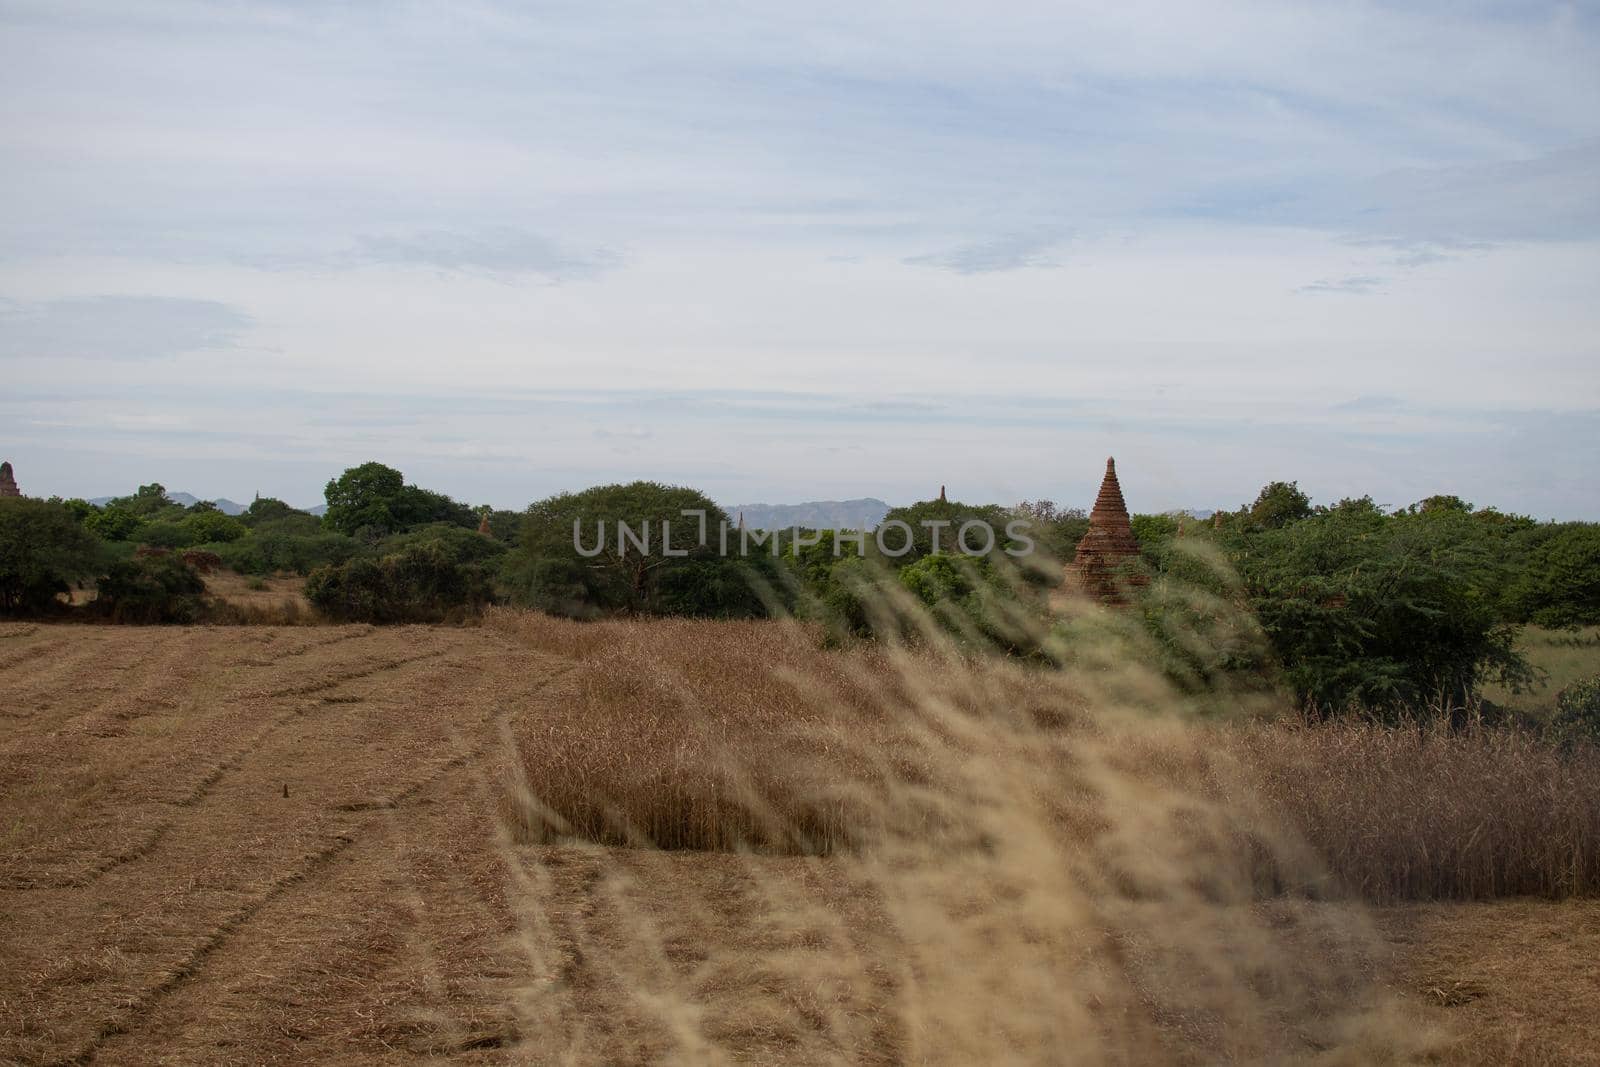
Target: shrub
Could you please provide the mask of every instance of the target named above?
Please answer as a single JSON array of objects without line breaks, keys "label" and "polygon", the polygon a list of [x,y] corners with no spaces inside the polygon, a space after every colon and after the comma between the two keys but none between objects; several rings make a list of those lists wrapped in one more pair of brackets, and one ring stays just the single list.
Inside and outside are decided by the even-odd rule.
[{"label": "shrub", "polygon": [[475,530],[452,524],[440,522],[427,524],[386,539],[377,546],[378,555],[389,555],[426,542],[437,542],[453,561],[460,564],[483,563],[504,555],[507,550],[506,546],[491,537],[485,537]]},{"label": "shrub", "polygon": [[99,580],[94,610],[115,622],[136,624],[191,623],[198,621],[204,613],[204,583],[198,574],[179,557],[169,554],[145,556],[112,564]]},{"label": "shrub", "polygon": [[70,584],[94,574],[99,562],[99,542],[75,519],[71,510],[61,504],[26,498],[0,498],[0,613],[34,613],[51,608],[57,594],[68,591]]},{"label": "shrub", "polygon": [[1600,674],[1569,684],[1559,692],[1556,699],[1556,713],[1551,725],[1558,737],[1566,741],[1587,741],[1600,745]]},{"label": "shrub", "polygon": [[193,530],[187,523],[162,519],[146,523],[138,529],[138,538],[142,544],[170,549],[188,547],[196,543],[197,539]]},{"label": "shrub", "polygon": [[215,510],[201,510],[192,512],[180,523],[190,536],[189,544],[206,543],[225,543],[237,540],[249,533],[249,527],[237,519]]},{"label": "shrub", "polygon": [[97,509],[85,519],[85,525],[90,531],[107,540],[116,541],[131,540],[141,525],[141,519],[131,511],[115,504],[111,504],[101,509]]},{"label": "shrub", "polygon": [[225,565],[240,573],[261,575],[281,571],[291,571],[304,575],[318,567],[343,564],[358,553],[360,546],[355,539],[339,533],[320,531],[313,517],[309,534],[300,520],[263,522],[248,536],[229,543],[203,546],[219,554]]},{"label": "shrub", "polygon": [[323,567],[311,572],[304,590],[309,601],[323,614],[335,621],[385,623],[441,621],[479,611],[492,599],[492,589],[481,566],[455,563],[443,545],[434,541],[407,547],[400,552],[378,558],[356,558],[338,566]]}]

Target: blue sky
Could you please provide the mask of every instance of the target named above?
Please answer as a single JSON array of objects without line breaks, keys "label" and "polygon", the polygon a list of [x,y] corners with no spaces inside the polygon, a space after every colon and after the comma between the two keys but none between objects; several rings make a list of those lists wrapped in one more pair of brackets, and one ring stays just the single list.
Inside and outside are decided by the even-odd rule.
[{"label": "blue sky", "polygon": [[556,490],[639,476],[695,484],[727,503],[873,495],[904,503],[947,485],[963,500],[1088,502],[1109,453],[1135,509],[1235,506],[1271,478],[1295,478],[1320,501],[1365,491],[1394,506],[1438,490],[1546,517],[1600,517],[1600,7],[1593,4],[770,4],[0,3],[0,450],[28,492],[100,496],[151,479],[204,496],[270,494],[308,505],[341,467],[376,457],[457,496],[514,508]]}]

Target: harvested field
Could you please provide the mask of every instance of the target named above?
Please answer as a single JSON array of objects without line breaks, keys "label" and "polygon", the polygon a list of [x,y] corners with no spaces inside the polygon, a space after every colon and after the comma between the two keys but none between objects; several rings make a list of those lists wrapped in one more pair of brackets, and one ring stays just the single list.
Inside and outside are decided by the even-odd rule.
[{"label": "harvested field", "polygon": [[[410,1062],[431,1055],[467,1062],[962,1062],[975,1047],[1016,1061],[1175,1062],[1316,1060],[1366,1062],[1381,1052],[1432,1053],[1441,1062],[1598,1062],[1577,1011],[1596,999],[1586,970],[1600,916],[1593,901],[1392,906],[1239,895],[1223,865],[1192,889],[1148,855],[1124,872],[1139,885],[1104,896],[1037,864],[1053,846],[942,834],[945,851],[838,852],[741,824],[754,853],[702,829],[707,809],[690,805],[654,832],[683,831],[674,850],[618,846],[605,832],[603,795],[625,807],[620,826],[645,825],[649,798],[625,760],[607,762],[596,737],[628,738],[628,758],[645,769],[673,738],[685,803],[704,793],[756,813],[742,789],[690,776],[713,739],[728,753],[792,752],[777,720],[806,712],[791,680],[824,657],[758,627],[631,624],[587,628],[503,615],[478,628],[0,626],[0,1061],[141,1063]],[[549,800],[564,823],[532,832],[516,786]],[[933,758],[877,768],[918,788],[941,770]],[[740,699],[765,702],[749,709],[776,747],[738,737]],[[869,709],[867,682],[827,659],[835,683]],[[858,750],[842,741],[817,766],[850,768]],[[1532,939],[1547,967],[1511,965]],[[996,992],[1031,1010],[992,1017]],[[716,639],[725,658],[697,656],[695,641]],[[773,666],[786,672],[762,689],[753,679]]]}]

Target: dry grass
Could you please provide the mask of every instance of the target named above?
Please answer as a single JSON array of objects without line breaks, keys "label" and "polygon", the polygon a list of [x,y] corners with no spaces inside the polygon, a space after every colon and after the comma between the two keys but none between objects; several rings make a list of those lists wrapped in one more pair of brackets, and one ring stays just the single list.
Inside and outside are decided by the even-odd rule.
[{"label": "dry grass", "polygon": [[1600,894],[1600,752],[1586,746],[1567,753],[1527,731],[1478,727],[1455,733],[1439,727],[1394,728],[1357,721],[1303,726],[1276,724],[1224,731],[1216,738],[1252,769],[1251,783],[1283,820],[1303,834],[1345,884],[1369,900],[1479,899],[1526,894],[1553,897]]},{"label": "dry grass", "polygon": [[[1002,660],[969,658],[949,648],[821,650],[817,636],[794,626],[676,622],[580,624],[494,611],[486,626],[541,648],[582,657],[559,684],[560,711],[517,722],[509,801],[522,840],[624,843],[649,856],[657,847],[713,849],[755,861],[758,853],[828,853],[829,876],[879,905],[871,951],[835,918],[810,936],[836,948],[833,956],[792,950],[768,959],[784,973],[773,989],[827,988],[840,1010],[812,1012],[811,1037],[796,1036],[793,1008],[777,1011],[809,1061],[828,1048],[848,1059],[925,1062],[1041,1062],[1070,1047],[1083,1062],[1251,1062],[1322,1058],[1349,1063],[1408,1057],[1429,1042],[1425,1030],[1394,1026],[1368,978],[1377,943],[1356,909],[1311,906],[1293,895],[1328,884],[1317,857],[1257,811],[1244,786],[1207,792],[1232,766],[1197,748],[1187,724],[1088,703],[1102,686]],[[688,980],[666,981],[650,947],[671,940],[670,925],[619,891],[608,894],[608,924],[631,930],[637,954],[607,957],[630,1028],[666,1058],[718,1060],[727,1052],[706,1023],[706,991],[693,976],[734,965],[712,947]],[[817,908],[783,879],[756,875],[766,906],[749,919],[782,925]],[[892,1020],[864,1036],[844,1006]],[[1290,894],[1268,906],[1257,903],[1272,891]]]}]

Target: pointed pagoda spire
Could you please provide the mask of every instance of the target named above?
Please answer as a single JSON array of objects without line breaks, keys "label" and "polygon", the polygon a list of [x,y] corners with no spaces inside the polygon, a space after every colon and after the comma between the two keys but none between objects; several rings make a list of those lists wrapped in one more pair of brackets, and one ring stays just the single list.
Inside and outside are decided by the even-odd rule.
[{"label": "pointed pagoda spire", "polygon": [[947,502],[946,491],[946,487],[942,484],[940,488],[939,496],[938,498],[940,502]]},{"label": "pointed pagoda spire", "polygon": [[481,535],[493,540],[493,534],[490,525],[489,516],[489,512],[485,511],[481,515],[477,531]]},{"label": "pointed pagoda spire", "polygon": [[0,497],[20,497],[21,493],[15,481],[12,466],[9,461],[0,462]]},{"label": "pointed pagoda spire", "polygon": [[737,530],[742,532],[745,528],[745,523],[744,514],[741,509],[738,515]]},{"label": "pointed pagoda spire", "polygon": [[[1075,576],[1086,592],[1105,603],[1121,603],[1118,568],[1127,560],[1139,556],[1139,550],[1115,468],[1114,458],[1108,458],[1104,477],[1090,516],[1090,526],[1078,545],[1072,567]],[[1144,584],[1141,576],[1128,576],[1130,584]]]}]

